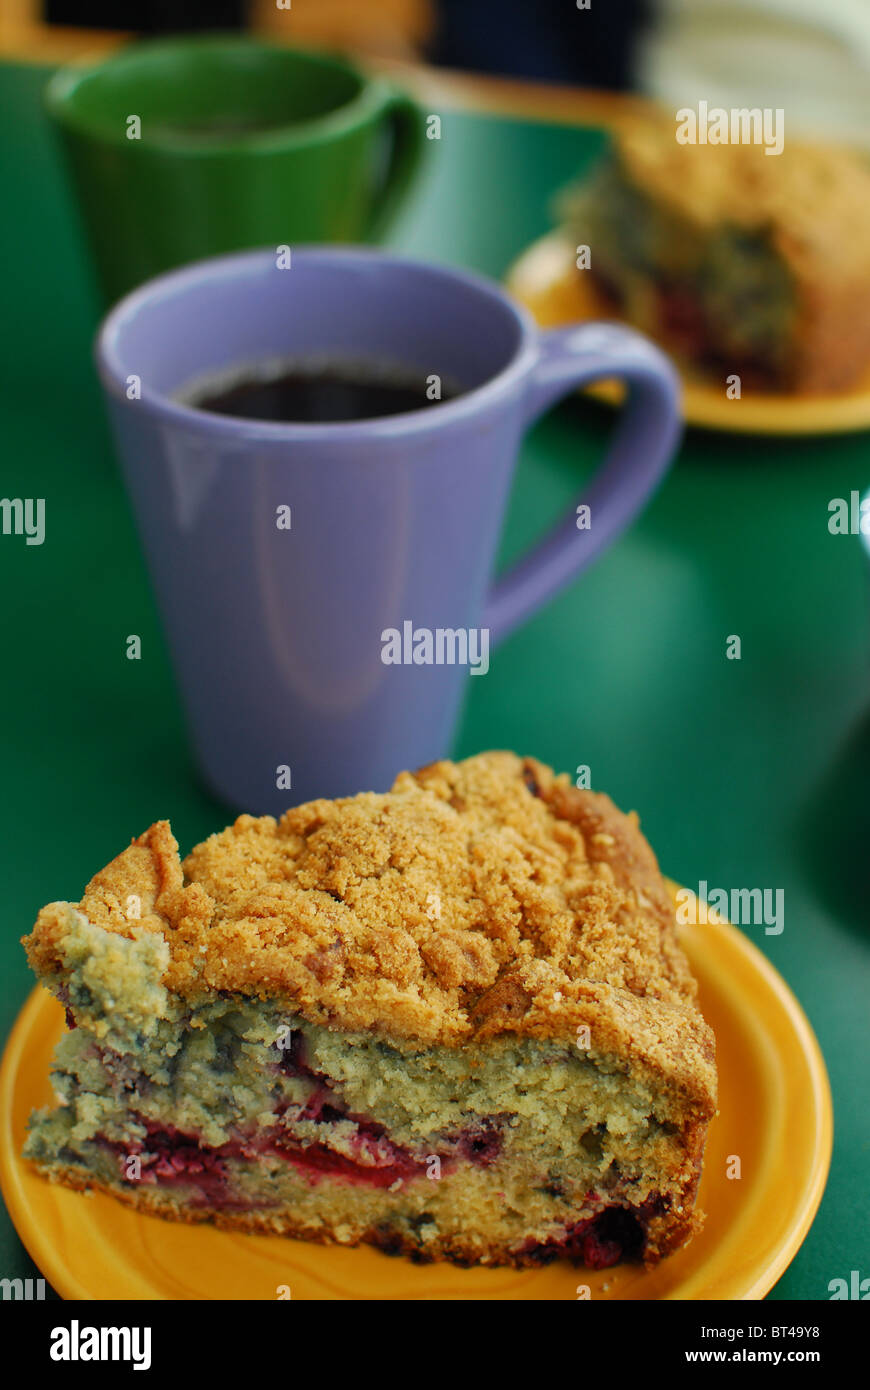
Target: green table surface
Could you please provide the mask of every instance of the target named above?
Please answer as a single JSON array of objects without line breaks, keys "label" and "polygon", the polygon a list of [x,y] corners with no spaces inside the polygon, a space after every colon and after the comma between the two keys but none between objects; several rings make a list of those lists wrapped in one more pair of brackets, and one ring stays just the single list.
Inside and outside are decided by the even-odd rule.
[{"label": "green table surface", "polygon": [[[870,484],[869,435],[782,440],[688,432],[672,472],[644,516],[593,569],[497,652],[486,680],[474,681],[454,747],[460,757],[491,746],[527,751],[565,770],[589,764],[594,784],[639,813],[665,872],[687,885],[784,888],[787,920],[781,936],[745,928],[795,990],[817,1032],[829,1068],[835,1103],[835,1151],[825,1198],[806,1241],[771,1297],[827,1299],[830,1279],[870,1269],[870,1117],[867,1052],[870,951],[867,890],[870,747],[870,621],[866,564],[858,539],[828,534],[828,500]],[[74,210],[40,106],[44,67],[0,67],[0,440],[3,496],[46,498],[46,543],[28,548],[21,537],[0,536],[3,677],[0,686],[2,809],[1,1029],[5,1035],[32,982],[18,941],[46,900],[78,898],[88,877],[156,818],[169,815],[183,850],[227,821],[227,812],[200,787],[192,768],[170,670],[106,428],[90,355],[98,308]],[[528,242],[548,229],[552,192],[594,158],[605,137],[598,131],[464,112],[447,112],[423,185],[392,239],[401,250],[500,276]],[[520,461],[501,555],[507,562],[565,508],[601,452],[612,418],[606,408],[575,398],[549,414],[530,435]],[[35,1273],[5,1213],[0,1228],[0,1276]],[[135,631],[143,638],[143,660],[125,659],[125,636]],[[725,659],[729,634],[742,638],[742,660]]]}]

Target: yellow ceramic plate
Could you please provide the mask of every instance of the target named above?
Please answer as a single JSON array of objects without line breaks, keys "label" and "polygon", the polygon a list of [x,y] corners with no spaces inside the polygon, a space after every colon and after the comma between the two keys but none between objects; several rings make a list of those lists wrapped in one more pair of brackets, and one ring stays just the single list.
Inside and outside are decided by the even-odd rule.
[{"label": "yellow ceramic plate", "polygon": [[[5,1200],[22,1239],[46,1278],[67,1299],[275,1299],[283,1285],[294,1299],[577,1299],[578,1286],[588,1285],[595,1299],[761,1299],[797,1252],[818,1207],[828,1171],[832,1138],[831,1100],[824,1064],[807,1020],[783,980],[744,935],[729,925],[710,924],[681,928],[683,943],[699,981],[702,1010],[717,1035],[721,1112],[711,1127],[699,1200],[708,1217],[701,1235],[651,1272],[629,1265],[594,1273],[560,1260],[541,1270],[460,1269],[445,1265],[422,1266],[366,1248],[342,1249],[275,1237],[230,1234],[207,1226],[184,1226],[141,1215],[105,1195],[86,1196],[44,1182],[19,1157],[29,1110],[51,1102],[48,1071],[52,1050],[64,1027],[62,1008],[40,988],[30,996],[10,1037],[0,1073],[0,1176]],[[733,1155],[740,1157],[740,1179],[725,1176]]]},{"label": "yellow ceramic plate", "polygon": [[[870,372],[848,392],[825,395],[777,394],[746,390],[738,400],[729,400],[725,393],[725,382],[683,372],[683,409],[686,422],[700,427],[745,433],[796,435],[846,432],[870,428]],[[614,319],[614,310],[600,299],[588,275],[576,269],[573,247],[556,231],[532,244],[509,271],[506,283],[512,295],[526,305],[541,326],[546,328],[593,319]],[[590,393],[610,402],[620,401],[623,387],[612,381],[590,388]]]}]

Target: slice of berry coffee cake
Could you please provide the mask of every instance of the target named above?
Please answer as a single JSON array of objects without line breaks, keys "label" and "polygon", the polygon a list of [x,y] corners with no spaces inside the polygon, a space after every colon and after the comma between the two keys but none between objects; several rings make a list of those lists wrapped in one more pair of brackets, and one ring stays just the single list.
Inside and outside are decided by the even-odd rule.
[{"label": "slice of berry coffee cake", "polygon": [[672,903],[636,820],[533,760],[492,753],[399,775],[390,793],[308,803],[275,819],[244,816],[194,849],[182,864],[167,822],[155,824],[91,881],[80,904],[54,903],[44,908],[25,946],[36,974],[65,1005],[70,1029],[58,1046],[52,1079],[61,1104],[34,1115],[25,1152],[48,1177],[76,1188],[104,1190],[141,1209],[171,1218],[353,1244],[363,1241],[417,1258],[526,1265],[564,1254],[599,1268],[630,1257],[652,1264],[687,1240],[700,1221],[694,1206],[706,1134],[716,1103],[714,1040],[696,1005],[694,982],[676,939]]}]

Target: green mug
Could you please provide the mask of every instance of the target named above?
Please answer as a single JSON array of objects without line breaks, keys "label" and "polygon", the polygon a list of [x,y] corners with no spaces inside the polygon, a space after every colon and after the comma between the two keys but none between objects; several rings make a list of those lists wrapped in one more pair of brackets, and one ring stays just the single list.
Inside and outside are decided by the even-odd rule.
[{"label": "green mug", "polygon": [[385,231],[414,179],[425,145],[425,115],[407,95],[335,57],[233,37],[216,36],[132,44],[97,66],[63,68],[49,82],[46,95],[49,114],[61,132],[105,296],[110,302],[158,272],[207,256],[252,247],[310,242],[375,240]]}]

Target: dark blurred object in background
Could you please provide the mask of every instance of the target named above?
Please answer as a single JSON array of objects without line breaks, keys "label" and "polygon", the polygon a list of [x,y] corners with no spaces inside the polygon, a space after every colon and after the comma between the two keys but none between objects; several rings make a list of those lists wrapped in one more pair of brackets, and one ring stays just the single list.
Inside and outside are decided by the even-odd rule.
[{"label": "dark blurred object in background", "polygon": [[120,7],[116,0],[45,0],[43,15],[47,22],[64,26],[126,31],[145,34],[177,33],[217,29],[242,29],[247,24],[247,0],[140,0],[132,7]]},{"label": "dark blurred object in background", "polygon": [[652,0],[595,0],[590,9],[579,10],[574,0],[437,0],[437,34],[428,57],[439,64],[483,72],[602,88],[625,89],[632,85],[637,38],[649,15]]},{"label": "dark blurred object in background", "polygon": [[601,88],[624,89],[632,86],[637,43],[654,0],[596,0],[590,9],[578,9],[576,0],[366,0],[293,0],[291,9],[279,9],[273,0],[139,0],[134,8],[120,7],[115,0],[45,0],[43,16],[51,24],[152,34],[249,28],[271,37],[387,56],[421,59],[458,69]]}]

